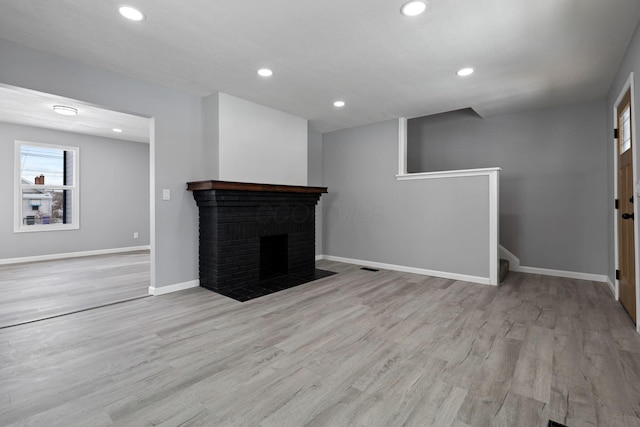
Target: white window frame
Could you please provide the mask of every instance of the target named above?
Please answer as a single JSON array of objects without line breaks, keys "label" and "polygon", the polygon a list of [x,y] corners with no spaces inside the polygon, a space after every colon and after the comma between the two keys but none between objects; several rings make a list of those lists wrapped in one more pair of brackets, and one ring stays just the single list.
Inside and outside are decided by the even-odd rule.
[{"label": "white window frame", "polygon": [[[45,143],[15,140],[14,151],[14,233],[33,232],[57,231],[66,230],[76,230],[80,228],[79,178],[79,147],[67,146]],[[49,184],[39,185],[30,185],[22,184],[21,179],[21,154],[23,146],[70,151],[74,153],[72,185],[53,185]],[[71,190],[72,195],[71,202],[72,202],[71,223],[63,224],[41,224],[27,225],[23,224],[23,189]]]}]

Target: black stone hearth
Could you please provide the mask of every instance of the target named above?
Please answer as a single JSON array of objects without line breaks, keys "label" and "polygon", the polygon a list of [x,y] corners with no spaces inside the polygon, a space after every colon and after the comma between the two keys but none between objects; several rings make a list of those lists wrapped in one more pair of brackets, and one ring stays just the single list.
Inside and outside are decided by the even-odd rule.
[{"label": "black stone hearth", "polygon": [[334,273],[315,269],[315,207],[322,193],[326,192],[326,188],[236,183],[217,181],[188,182],[188,190],[192,190],[199,209],[200,225],[199,258],[200,286],[240,301],[245,301],[325,277]]},{"label": "black stone hearth", "polygon": [[278,277],[262,281],[257,284],[245,287],[238,287],[231,289],[225,289],[214,291],[220,294],[234,299],[238,301],[243,302],[253,299],[314,281],[337,273],[318,269],[314,269],[314,274],[311,279],[306,275],[299,275],[295,273],[291,273],[285,276]]}]

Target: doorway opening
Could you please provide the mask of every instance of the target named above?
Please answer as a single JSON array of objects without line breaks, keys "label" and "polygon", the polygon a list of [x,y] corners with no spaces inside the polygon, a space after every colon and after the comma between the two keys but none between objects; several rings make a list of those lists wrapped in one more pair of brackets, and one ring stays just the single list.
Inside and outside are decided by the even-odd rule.
[{"label": "doorway opening", "polygon": [[[10,108],[0,108],[0,124],[6,137],[15,141],[27,141],[28,144],[5,144],[2,155],[14,159],[14,179],[4,182],[5,194],[13,194],[3,208],[6,219],[12,217],[23,227],[0,233],[4,250],[0,250],[0,269],[10,280],[0,280],[0,285],[7,298],[3,301],[0,327],[26,323],[147,296],[152,283],[153,249],[153,167],[154,122],[153,118],[100,106],[80,100],[0,83],[0,96]],[[71,231],[56,225],[56,218],[67,210],[76,210],[63,197],[55,198],[72,184],[83,188],[74,193],[82,208],[82,216]],[[77,149],[70,163],[65,151],[24,151],[24,146],[40,148],[44,146],[71,146]],[[64,106],[76,112],[74,116],[56,114],[55,106]],[[66,175],[70,165],[80,165],[78,174]]]}]

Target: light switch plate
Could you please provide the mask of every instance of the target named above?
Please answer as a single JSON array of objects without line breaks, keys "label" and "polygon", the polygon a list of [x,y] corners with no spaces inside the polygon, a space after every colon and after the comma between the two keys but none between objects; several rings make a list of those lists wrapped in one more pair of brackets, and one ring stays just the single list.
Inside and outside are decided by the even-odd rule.
[{"label": "light switch plate", "polygon": [[162,196],[163,200],[170,200],[170,190],[168,189],[163,189],[163,191]]}]

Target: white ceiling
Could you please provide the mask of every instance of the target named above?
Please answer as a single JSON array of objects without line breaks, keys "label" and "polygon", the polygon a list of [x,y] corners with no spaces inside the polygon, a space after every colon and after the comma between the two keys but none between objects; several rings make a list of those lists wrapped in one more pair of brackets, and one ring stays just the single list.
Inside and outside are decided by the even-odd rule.
[{"label": "white ceiling", "polygon": [[[30,90],[0,84],[0,122],[13,123],[30,126],[40,127],[131,141],[149,143],[150,125],[150,120],[144,117],[110,110],[76,100]],[[76,108],[79,113],[75,116],[63,116],[53,111],[53,105],[62,105]],[[121,129],[122,133],[113,132],[114,127]]]},{"label": "white ceiling", "polygon": [[[116,13],[120,0],[83,1],[79,0],[2,0],[0,7],[0,38],[201,96],[220,91],[309,119],[312,129],[323,132],[401,117],[416,117],[470,107],[485,116],[596,99],[605,97],[640,16],[640,0],[430,0],[426,14],[409,19],[398,13],[404,0],[277,0],[210,1],[131,0],[129,4],[145,12],[147,19],[140,23],[126,21]],[[473,66],[477,72],[464,80],[454,74],[462,66]],[[256,70],[264,66],[274,69],[274,76],[267,80],[256,75]],[[346,100],[347,106],[338,110],[331,105],[336,99]]]}]

